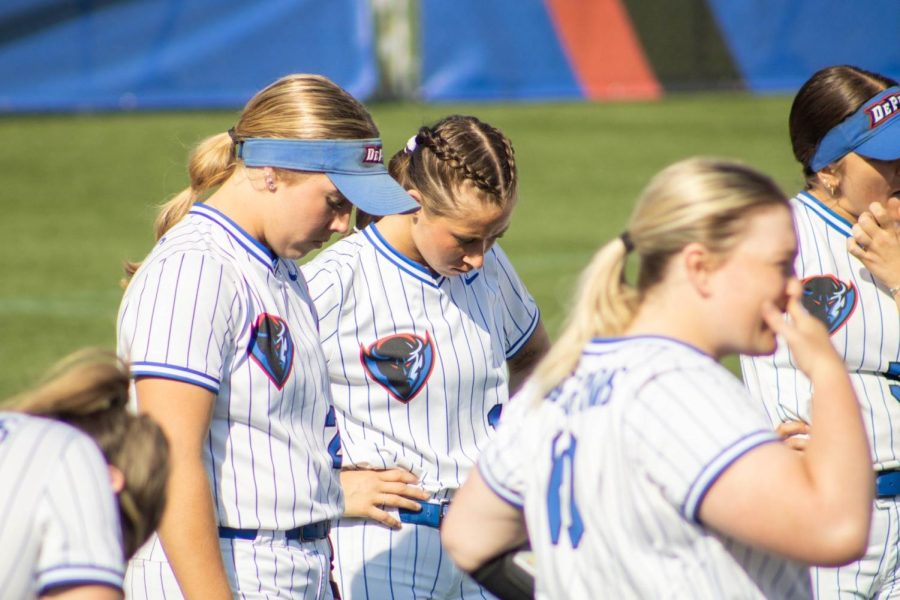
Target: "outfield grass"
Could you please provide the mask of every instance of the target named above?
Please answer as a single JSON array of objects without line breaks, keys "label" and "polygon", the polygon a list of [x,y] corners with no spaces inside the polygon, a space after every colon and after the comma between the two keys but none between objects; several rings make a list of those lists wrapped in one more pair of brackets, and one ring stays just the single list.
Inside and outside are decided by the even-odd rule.
[{"label": "outfield grass", "polygon": [[[113,348],[122,260],[142,258],[153,244],[151,225],[156,205],[186,185],[185,162],[190,147],[202,137],[231,127],[237,112],[0,117],[0,168],[3,175],[0,268],[0,399],[20,390],[56,359],[85,344]],[[472,113],[504,130],[515,143],[520,174],[520,201],[510,230],[501,242],[541,306],[551,335],[559,329],[577,275],[599,243],[621,231],[636,195],[653,173],[674,160],[694,154],[734,156],[773,175],[790,194],[801,184],[800,170],[791,157],[786,128],[789,99],[782,97],[754,97],[745,94],[675,96],[659,102],[632,104],[373,105],[372,109],[388,149],[398,149],[419,126],[453,112]]]}]

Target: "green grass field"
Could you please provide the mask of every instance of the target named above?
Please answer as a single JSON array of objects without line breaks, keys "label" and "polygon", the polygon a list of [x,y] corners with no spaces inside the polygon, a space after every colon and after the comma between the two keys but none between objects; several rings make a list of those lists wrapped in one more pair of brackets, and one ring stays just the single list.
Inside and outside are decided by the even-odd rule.
[{"label": "green grass field", "polygon": [[[95,345],[113,348],[123,259],[141,259],[153,244],[151,225],[158,204],[186,185],[186,158],[190,147],[204,136],[226,130],[236,118],[237,111],[180,113],[44,116],[12,116],[0,118],[0,169],[4,176],[0,224],[0,399],[9,396],[34,381],[52,362],[80,346]],[[399,148],[420,125],[454,112],[474,114],[506,131],[515,144],[520,174],[520,201],[503,245],[539,303],[551,335],[561,326],[576,276],[600,243],[621,231],[636,195],[652,174],[676,159],[698,154],[736,157],[774,176],[789,194],[803,183],[790,151],[786,127],[789,99],[736,94],[674,96],[659,102],[631,104],[585,104],[373,105],[372,110],[389,151]]]}]

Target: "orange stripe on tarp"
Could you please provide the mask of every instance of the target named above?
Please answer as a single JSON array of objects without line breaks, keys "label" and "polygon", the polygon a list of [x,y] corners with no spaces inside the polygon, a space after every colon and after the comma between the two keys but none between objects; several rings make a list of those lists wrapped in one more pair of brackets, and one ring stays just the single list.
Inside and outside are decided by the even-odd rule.
[{"label": "orange stripe on tarp", "polygon": [[576,76],[586,96],[591,99],[648,99],[659,98],[662,94],[662,88],[652,71],[625,8],[619,0],[544,0]]}]

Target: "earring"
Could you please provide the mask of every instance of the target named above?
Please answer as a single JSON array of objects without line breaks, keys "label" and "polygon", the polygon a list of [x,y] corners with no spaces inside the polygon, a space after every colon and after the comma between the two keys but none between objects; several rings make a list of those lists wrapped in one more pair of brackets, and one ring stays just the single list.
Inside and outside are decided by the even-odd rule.
[{"label": "earring", "polygon": [[277,188],[274,180],[271,174],[266,174],[266,180],[265,178],[267,190],[271,192],[275,192]]}]

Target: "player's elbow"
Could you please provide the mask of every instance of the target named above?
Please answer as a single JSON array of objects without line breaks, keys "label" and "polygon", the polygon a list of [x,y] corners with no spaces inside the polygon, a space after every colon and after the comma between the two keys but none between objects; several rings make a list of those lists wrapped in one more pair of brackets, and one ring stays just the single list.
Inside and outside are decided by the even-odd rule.
[{"label": "player's elbow", "polygon": [[474,536],[466,535],[463,528],[453,526],[452,512],[441,526],[441,543],[455,564],[463,571],[470,573],[478,568],[488,557],[480,557],[479,546],[475,543]]},{"label": "player's elbow", "polygon": [[814,550],[815,555],[811,562],[819,566],[831,567],[844,565],[860,559],[866,552],[869,538],[870,512],[864,516],[860,515],[844,517],[823,525],[819,530]]}]

